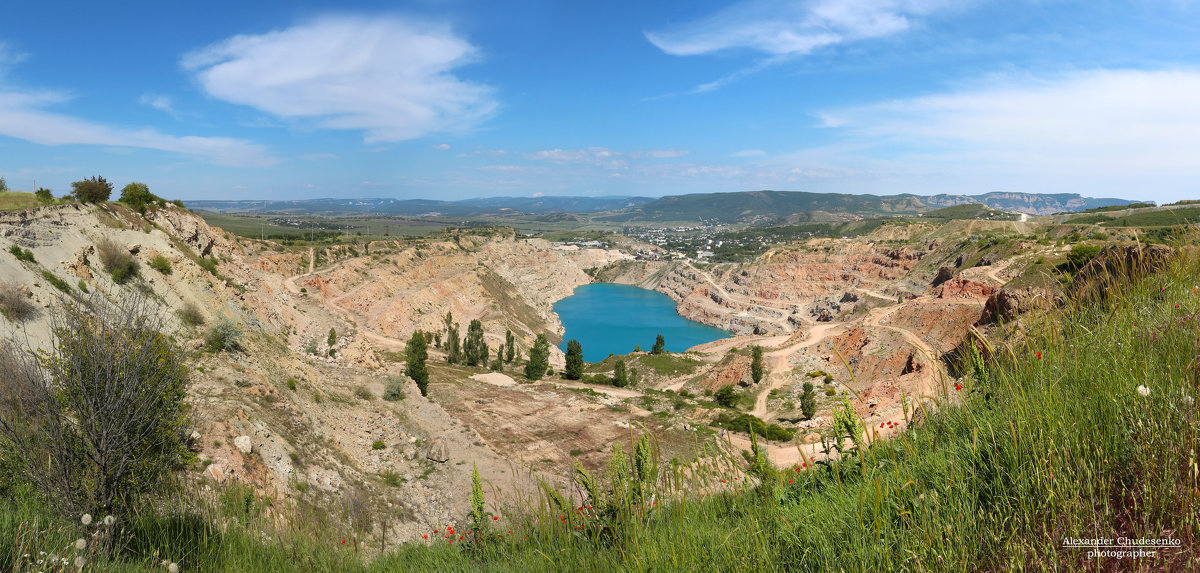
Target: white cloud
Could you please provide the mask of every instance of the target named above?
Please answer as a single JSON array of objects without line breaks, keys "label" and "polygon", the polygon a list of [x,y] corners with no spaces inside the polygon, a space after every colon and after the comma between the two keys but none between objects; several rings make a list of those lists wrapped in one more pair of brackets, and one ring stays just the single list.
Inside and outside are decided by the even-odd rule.
[{"label": "white cloud", "polygon": [[21,53],[17,53],[11,50],[5,42],[0,42],[0,78],[4,77],[10,67],[25,60],[29,54]]},{"label": "white cloud", "polygon": [[735,48],[746,48],[772,55],[803,55],[825,46],[857,40],[887,36],[908,30],[914,23],[914,19],[957,4],[949,0],[812,0],[800,2],[777,0],[743,0],[703,18],[658,32],[646,32],[647,39],[664,52],[675,55],[699,55]]},{"label": "white cloud", "polygon": [[949,93],[830,111],[821,115],[825,126],[837,129],[862,146],[889,147],[903,149],[901,162],[933,171],[966,167],[976,170],[1085,175],[1200,175],[1200,70],[1137,71],[1133,70],[1097,70],[1050,78],[999,78],[977,87]]},{"label": "white cloud", "polygon": [[69,97],[61,93],[44,91],[38,92],[6,91],[0,90],[0,134],[43,145],[83,144],[159,150],[195,156],[215,163],[236,166],[268,166],[277,163],[264,146],[239,139],[220,137],[180,136],[164,134],[152,128],[135,128],[111,126],[45,110],[44,108],[67,101]]},{"label": "white cloud", "polygon": [[663,159],[684,157],[690,154],[690,150],[664,149],[659,149],[636,153],[632,156],[636,158],[641,158],[643,157],[655,159]]},{"label": "white cloud", "polygon": [[469,129],[492,115],[497,108],[492,88],[458,79],[451,71],[477,60],[477,49],[443,24],[419,21],[398,16],[328,16],[286,29],[257,35],[239,35],[184,55],[181,63],[210,95],[228,102],[250,106],[280,117],[313,119],[320,127],[363,131],[367,142],[410,140],[431,133]]},{"label": "white cloud", "polygon": [[448,144],[443,143],[441,144],[433,145],[432,148],[438,150],[448,150],[452,147]]},{"label": "white cloud", "polygon": [[172,99],[168,96],[151,93],[147,93],[139,97],[139,103],[172,115],[176,115],[173,105]]},{"label": "white cloud", "polygon": [[740,151],[730,154],[730,157],[737,158],[745,158],[762,157],[767,155],[767,151],[756,149],[749,149]]},{"label": "white cloud", "polygon": [[602,147],[591,147],[584,149],[567,150],[561,149],[542,150],[526,156],[528,159],[542,160],[561,163],[572,162],[588,162],[607,161],[622,156],[621,152]]}]

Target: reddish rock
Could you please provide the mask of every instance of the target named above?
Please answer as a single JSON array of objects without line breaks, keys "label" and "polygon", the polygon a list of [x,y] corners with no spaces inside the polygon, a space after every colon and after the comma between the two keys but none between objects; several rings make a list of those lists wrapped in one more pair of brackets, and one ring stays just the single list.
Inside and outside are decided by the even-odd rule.
[{"label": "reddish rock", "polygon": [[991,295],[996,291],[995,287],[967,279],[960,276],[956,276],[943,283],[940,288],[938,298],[946,299],[951,298],[983,298]]}]

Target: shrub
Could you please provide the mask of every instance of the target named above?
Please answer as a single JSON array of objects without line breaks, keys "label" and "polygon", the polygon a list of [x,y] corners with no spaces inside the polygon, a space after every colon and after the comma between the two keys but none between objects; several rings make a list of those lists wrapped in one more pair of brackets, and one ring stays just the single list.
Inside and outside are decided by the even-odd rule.
[{"label": "shrub", "polygon": [[165,275],[169,275],[172,274],[172,266],[170,260],[162,255],[155,255],[149,262],[149,266],[153,269]]},{"label": "shrub", "polygon": [[30,318],[35,314],[36,308],[27,295],[24,288],[15,282],[2,282],[0,286],[0,312],[9,320],[15,322],[21,322]]},{"label": "shrub", "polygon": [[731,408],[735,406],[738,400],[738,395],[733,385],[727,385],[715,392],[713,396],[715,401],[720,405],[729,408]]},{"label": "shrub", "polygon": [[102,265],[115,283],[120,284],[136,273],[136,263],[129,251],[106,237],[96,244],[96,251]]},{"label": "shrub", "polygon": [[107,201],[110,198],[113,186],[100,176],[93,176],[93,177],[72,183],[72,191],[71,195],[75,200],[85,203],[95,203]]},{"label": "shrub", "polygon": [[89,290],[85,281],[81,279],[77,282],[77,286],[80,291],[84,293],[88,293],[90,291]]},{"label": "shrub", "polygon": [[404,388],[405,380],[398,376],[388,378],[385,382],[385,389],[383,395],[383,399],[387,401],[397,401],[405,398]]},{"label": "shrub", "polygon": [[360,385],[355,388],[354,393],[356,397],[360,399],[365,401],[369,401],[373,400],[374,396],[371,391],[365,385]]},{"label": "shrub", "polygon": [[835,388],[831,386],[825,388],[825,394],[828,396],[835,396],[837,392]]},{"label": "shrub", "polygon": [[318,351],[318,343],[316,339],[310,339],[306,344],[304,350],[306,354],[313,355],[317,355]]},{"label": "shrub", "polygon": [[187,326],[192,327],[203,325],[205,321],[204,317],[196,303],[188,302],[182,308],[177,311],[177,315],[182,323]]},{"label": "shrub", "polygon": [[0,432],[21,460],[23,473],[63,516],[77,517],[84,513],[121,516],[164,483],[171,470],[181,466],[188,456],[184,429],[189,423],[185,401],[189,372],[182,360],[183,353],[160,329],[162,321],[143,297],[134,294],[113,304],[94,295],[87,306],[67,303],[52,315],[50,349],[44,359],[14,348],[6,353],[7,395],[0,412]]},{"label": "shrub", "polygon": [[24,261],[32,263],[36,262],[32,251],[20,248],[19,246],[14,244],[10,247],[9,252],[20,261]]},{"label": "shrub", "polygon": [[119,202],[126,204],[138,212],[144,214],[147,206],[163,200],[150,192],[146,184],[138,182],[134,182],[125,186],[122,190]]},{"label": "shrub", "polygon": [[48,270],[42,270],[41,273],[42,277],[59,290],[65,293],[69,293],[70,289],[69,284],[62,279],[58,277]]},{"label": "shrub", "polygon": [[380,473],[380,476],[384,484],[390,487],[399,487],[404,481],[396,471],[389,469]]},{"label": "shrub", "polygon": [[241,329],[231,321],[224,319],[210,328],[205,341],[206,348],[213,352],[232,351],[239,348],[239,342],[242,335]]},{"label": "shrub", "polygon": [[779,441],[790,441],[794,436],[794,432],[775,424],[767,424],[757,417],[750,414],[743,414],[733,417],[726,413],[721,413],[714,422],[714,425],[736,431],[748,433],[752,432],[758,436],[763,436],[770,440]]},{"label": "shrub", "polygon": [[199,266],[214,276],[218,276],[217,261],[214,257],[202,257],[196,261]]},{"label": "shrub", "polygon": [[372,450],[382,450],[386,448],[385,442],[381,439],[377,439],[372,442]]},{"label": "shrub", "polygon": [[286,382],[287,388],[292,391],[296,391],[297,387],[297,380],[293,377],[289,377]]}]

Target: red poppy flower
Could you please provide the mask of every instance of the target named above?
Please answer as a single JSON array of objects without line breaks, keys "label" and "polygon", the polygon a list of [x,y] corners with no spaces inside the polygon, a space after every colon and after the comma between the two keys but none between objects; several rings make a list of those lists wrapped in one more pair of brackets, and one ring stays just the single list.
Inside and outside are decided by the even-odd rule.
[{"label": "red poppy flower", "polygon": [[342,539],[341,542],[343,544],[347,543],[346,542],[346,539]]},{"label": "red poppy flower", "polygon": [[798,467],[794,470],[798,472],[802,470],[800,469],[802,468]]},{"label": "red poppy flower", "polygon": [[493,519],[494,521],[499,519],[499,517],[497,516],[493,516]]},{"label": "red poppy flower", "polygon": [[962,389],[962,385],[960,384],[956,384],[955,389],[956,390],[960,390]]},{"label": "red poppy flower", "polygon": [[1175,305],[1175,309],[1179,309],[1181,305],[1177,304]]},{"label": "red poppy flower", "polygon": [[807,462],[806,462],[802,464],[802,467],[807,467]]},{"label": "red poppy flower", "polygon": [[423,539],[428,539],[428,534],[423,534]]},{"label": "red poppy flower", "polygon": [[789,482],[787,483],[791,484],[794,483],[794,479],[789,479]]},{"label": "red poppy flower", "polygon": [[1137,321],[1133,322],[1133,326],[1137,326],[1137,322],[1135,322]]},{"label": "red poppy flower", "polygon": [[1042,357],[1042,353],[1040,352],[1036,352],[1036,356],[1039,361]]}]

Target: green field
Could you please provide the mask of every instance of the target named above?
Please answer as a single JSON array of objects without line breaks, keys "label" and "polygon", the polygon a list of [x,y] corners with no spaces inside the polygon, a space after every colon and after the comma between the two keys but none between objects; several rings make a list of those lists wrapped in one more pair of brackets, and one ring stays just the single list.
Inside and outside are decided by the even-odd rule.
[{"label": "green field", "polygon": [[0,193],[0,211],[7,210],[18,210],[38,206],[39,203],[33,193],[18,191],[5,191]]}]

